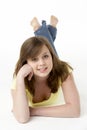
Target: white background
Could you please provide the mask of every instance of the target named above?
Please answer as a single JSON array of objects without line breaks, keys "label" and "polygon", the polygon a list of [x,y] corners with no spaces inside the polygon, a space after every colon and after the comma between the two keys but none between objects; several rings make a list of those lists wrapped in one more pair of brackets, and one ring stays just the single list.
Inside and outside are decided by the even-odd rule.
[{"label": "white background", "polygon": [[[82,108],[85,103],[85,99],[87,99],[87,47],[87,0],[35,0],[6,0],[0,0],[0,120],[1,124],[7,123],[7,124],[6,128],[8,129],[11,124],[10,123],[10,119],[12,115],[6,113],[10,113],[11,105],[11,103],[10,88],[15,65],[19,55],[20,46],[21,46],[25,39],[33,35],[33,31],[30,25],[30,22],[35,15],[39,20],[40,23],[42,19],[48,20],[47,21],[48,25],[50,21],[50,15],[55,15],[59,20],[58,27],[57,25],[58,33],[57,38],[55,42],[55,45],[58,52],[60,58],[68,62],[73,66],[75,79],[82,103]],[[2,125],[3,130],[4,129],[5,125]],[[9,118],[9,123],[6,122]],[[6,114],[8,115],[6,118]],[[59,120],[60,122],[63,120]],[[70,126],[68,127],[66,128],[70,128]],[[79,125],[81,125],[80,122]],[[85,108],[84,111],[86,110]]]}]

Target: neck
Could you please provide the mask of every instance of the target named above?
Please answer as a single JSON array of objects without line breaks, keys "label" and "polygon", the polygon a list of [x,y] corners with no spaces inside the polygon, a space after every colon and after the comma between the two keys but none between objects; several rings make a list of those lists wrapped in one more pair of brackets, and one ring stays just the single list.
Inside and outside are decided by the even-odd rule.
[{"label": "neck", "polygon": [[47,77],[36,77],[35,75],[35,83],[40,83],[38,84],[42,83],[40,84],[46,84],[47,80]]}]

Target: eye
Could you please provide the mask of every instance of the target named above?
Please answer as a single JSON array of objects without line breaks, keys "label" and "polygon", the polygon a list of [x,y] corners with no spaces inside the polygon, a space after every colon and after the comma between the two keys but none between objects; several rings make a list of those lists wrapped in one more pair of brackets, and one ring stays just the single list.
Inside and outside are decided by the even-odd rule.
[{"label": "eye", "polygon": [[38,58],[33,58],[32,61],[36,62],[37,60],[38,62]]},{"label": "eye", "polygon": [[50,56],[48,55],[44,55],[44,58],[48,58]]}]

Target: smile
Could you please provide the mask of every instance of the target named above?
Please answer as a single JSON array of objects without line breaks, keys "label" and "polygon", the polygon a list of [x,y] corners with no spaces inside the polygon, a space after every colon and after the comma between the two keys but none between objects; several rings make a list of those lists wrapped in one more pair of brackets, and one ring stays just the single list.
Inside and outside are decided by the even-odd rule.
[{"label": "smile", "polygon": [[41,71],[39,72],[42,73],[46,72],[47,68],[47,67],[43,68],[37,70]]}]

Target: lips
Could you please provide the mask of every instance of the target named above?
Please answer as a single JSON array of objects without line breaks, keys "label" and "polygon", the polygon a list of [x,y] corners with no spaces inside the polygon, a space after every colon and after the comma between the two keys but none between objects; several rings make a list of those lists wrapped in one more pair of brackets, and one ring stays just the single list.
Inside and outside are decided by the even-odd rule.
[{"label": "lips", "polygon": [[40,72],[42,73],[46,72],[47,68],[47,67],[38,69]]}]

